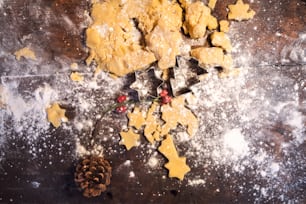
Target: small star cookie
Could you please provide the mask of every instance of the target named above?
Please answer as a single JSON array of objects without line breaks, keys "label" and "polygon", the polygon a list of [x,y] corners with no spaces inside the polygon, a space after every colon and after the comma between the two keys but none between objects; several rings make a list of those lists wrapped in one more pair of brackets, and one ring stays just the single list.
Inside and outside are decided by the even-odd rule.
[{"label": "small star cookie", "polygon": [[126,149],[129,150],[133,147],[135,147],[139,145],[140,135],[135,133],[134,132],[132,128],[131,128],[126,132],[120,132],[121,138],[120,144],[125,145]]},{"label": "small star cookie", "polygon": [[236,4],[232,5],[229,5],[228,8],[229,8],[228,19],[233,20],[241,21],[244,20],[252,19],[254,17],[255,13],[255,11],[251,9],[250,8],[249,4],[244,4],[242,0],[237,0]]},{"label": "small star cookie", "polygon": [[171,178],[177,178],[181,180],[183,180],[186,173],[188,173],[190,170],[189,166],[186,163],[186,157],[179,157],[175,158],[172,158],[165,166],[169,171],[168,177],[169,176]]}]

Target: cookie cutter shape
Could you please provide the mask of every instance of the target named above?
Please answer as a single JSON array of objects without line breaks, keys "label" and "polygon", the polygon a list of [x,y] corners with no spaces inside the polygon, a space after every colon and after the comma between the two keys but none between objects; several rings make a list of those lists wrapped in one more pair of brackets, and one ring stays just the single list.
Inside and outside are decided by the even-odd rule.
[{"label": "cookie cutter shape", "polygon": [[207,74],[207,71],[199,66],[197,61],[192,58],[188,58],[180,56],[177,56],[176,61],[177,65],[171,69],[173,73],[173,78],[170,78],[170,83],[173,95],[178,96],[187,93],[191,91],[191,87],[200,82],[203,77],[203,76]]},{"label": "cookie cutter shape", "polygon": [[141,101],[147,99],[151,97],[156,98],[158,95],[157,90],[158,86],[159,88],[163,82],[164,81],[160,79],[155,72],[155,69],[152,67],[148,69],[143,71],[137,71],[134,73],[135,77],[135,81],[130,85],[130,88],[134,90],[138,93],[138,97],[139,101]]}]

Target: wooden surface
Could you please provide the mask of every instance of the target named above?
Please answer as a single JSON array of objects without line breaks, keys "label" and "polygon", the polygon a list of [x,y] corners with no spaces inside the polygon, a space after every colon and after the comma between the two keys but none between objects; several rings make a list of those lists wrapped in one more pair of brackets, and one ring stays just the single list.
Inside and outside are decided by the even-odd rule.
[{"label": "wooden surface", "polygon": [[[74,127],[50,128],[42,130],[35,126],[42,118],[34,120],[24,127],[34,127],[32,131],[27,128],[18,131],[18,125],[10,111],[4,108],[0,110],[1,123],[0,132],[1,149],[0,160],[0,203],[256,203],[279,203],[291,201],[298,203],[306,203],[306,142],[304,141],[286,154],[282,150],[282,142],[293,140],[294,130],[283,121],[281,116],[272,119],[270,124],[260,126],[257,122],[263,117],[265,122],[270,117],[258,115],[249,133],[264,132],[266,137],[260,141],[254,138],[253,142],[258,142],[258,148],[264,148],[280,162],[293,161],[286,175],[280,175],[271,188],[275,193],[263,198],[254,187],[254,183],[265,185],[266,180],[258,178],[256,168],[245,169],[243,175],[236,172],[227,177],[228,167],[212,169],[204,165],[198,165],[190,158],[189,163],[193,169],[182,182],[175,179],[163,178],[168,172],[161,166],[149,170],[144,167],[144,161],[148,161],[150,155],[146,150],[146,145],[127,151],[118,144],[121,127],[126,123],[126,117],[112,113],[103,120],[100,132],[94,139],[91,135],[92,127],[79,131]],[[110,87],[109,80],[99,79],[98,85],[105,88],[91,89],[87,87],[71,85],[69,78],[71,63],[76,62],[80,64],[79,71],[90,77],[93,71],[83,66],[87,53],[84,43],[84,31],[89,22],[84,12],[90,10],[88,1],[64,0],[46,0],[24,1],[12,0],[3,2],[0,8],[0,68],[1,84],[5,86],[14,83],[18,84],[16,88],[25,100],[30,99],[35,90],[43,84],[47,84],[56,90],[60,90],[58,98],[66,109],[69,121],[74,121],[81,118],[96,121],[95,117],[121,92],[129,91],[126,84],[121,87]],[[297,95],[298,109],[302,116],[303,122],[305,128],[306,105],[305,79],[306,73],[306,37],[299,37],[306,34],[306,2],[299,0],[282,0],[260,1],[254,0],[251,6],[257,13],[254,19],[250,21],[232,23],[230,34],[233,44],[238,46],[233,52],[236,67],[249,66],[247,81],[243,86],[248,92],[255,89],[262,91],[264,97],[272,101],[286,101],[291,100],[288,93],[293,92]],[[104,155],[112,163],[113,173],[111,185],[102,196],[92,199],[83,198],[73,182],[73,171],[78,158],[75,154],[77,137],[86,148],[92,147],[91,141],[104,147]],[[38,56],[38,61],[23,60],[18,63],[12,53],[21,48],[29,45]],[[214,14],[220,19],[226,18],[226,6],[235,1],[218,1]],[[76,96],[80,96],[95,104],[94,108],[82,112],[77,106],[79,101]],[[188,185],[188,179],[197,178],[200,174],[205,181],[205,185],[194,186]],[[217,106],[214,110],[200,109],[198,113],[204,117],[210,110],[219,115]],[[303,48],[305,53],[296,51],[303,58],[295,57],[294,47]],[[180,144],[180,152],[184,155],[184,150],[191,148],[186,144]],[[210,129],[214,129],[218,124],[204,120]],[[210,135],[207,127],[202,133],[209,140]],[[132,80],[129,75],[123,81],[128,84]],[[157,155],[159,161],[166,162],[162,155]],[[272,141],[276,145],[262,147]],[[129,172],[135,172],[135,177],[130,177]],[[257,102],[264,103],[265,98]],[[125,166],[127,160],[132,163]],[[220,126],[225,125],[220,120]],[[305,135],[304,127],[301,133]],[[143,138],[141,143],[146,144]],[[248,59],[247,63],[242,59]],[[293,87],[298,84],[298,88]],[[257,103],[253,101],[249,104]]]}]

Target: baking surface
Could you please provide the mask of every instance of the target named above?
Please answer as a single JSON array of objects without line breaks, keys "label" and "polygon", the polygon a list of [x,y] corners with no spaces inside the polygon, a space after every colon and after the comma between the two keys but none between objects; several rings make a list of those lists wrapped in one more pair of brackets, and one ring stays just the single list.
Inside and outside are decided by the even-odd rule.
[{"label": "baking surface", "polygon": [[[175,136],[175,143],[181,156],[186,156],[191,170],[183,181],[167,178],[167,171],[162,167],[166,161],[143,137],[140,146],[129,151],[119,144],[119,133],[128,121],[125,115],[109,114],[99,120],[102,113],[120,93],[134,94],[129,86],[134,79],[132,75],[116,80],[103,73],[94,81],[92,67],[86,67],[84,61],[88,53],[84,44],[84,31],[90,22],[89,14],[90,2],[71,0],[36,1],[0,0],[0,74],[1,78],[0,91],[6,105],[0,108],[0,203],[283,203],[306,203],[306,90],[305,86],[306,66],[306,2],[299,0],[247,1],[257,13],[253,20],[242,22],[231,22],[229,35],[232,41],[235,66],[241,68],[240,76],[221,79],[213,72],[200,83],[193,86],[193,90],[199,99],[192,109],[199,119],[200,127],[194,138],[188,139],[179,130]],[[113,168],[113,175],[109,189],[99,197],[90,199],[83,198],[73,181],[73,171],[80,154],[86,151],[99,151],[100,146],[103,150],[104,157],[110,161]],[[45,109],[51,102],[59,102],[67,111],[68,122],[55,130],[46,120]],[[13,52],[27,46],[36,52],[37,60],[16,60]],[[70,63],[79,63],[78,71],[85,75],[84,83],[73,82],[69,77],[71,70]],[[220,20],[226,18],[226,6],[236,1],[229,0],[217,2],[214,14]],[[92,130],[99,125],[97,134],[92,135]]]}]

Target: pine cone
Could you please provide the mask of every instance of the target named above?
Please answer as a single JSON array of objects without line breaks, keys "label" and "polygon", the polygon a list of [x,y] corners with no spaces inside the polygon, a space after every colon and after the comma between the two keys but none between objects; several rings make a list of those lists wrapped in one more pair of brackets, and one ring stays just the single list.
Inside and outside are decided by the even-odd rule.
[{"label": "pine cone", "polygon": [[103,192],[105,191],[107,186],[110,184],[111,172],[112,169],[109,162],[102,157],[96,156],[88,156],[79,163],[76,168],[75,177],[75,181],[78,186],[83,190],[83,195],[86,197],[94,197],[98,196]]}]

